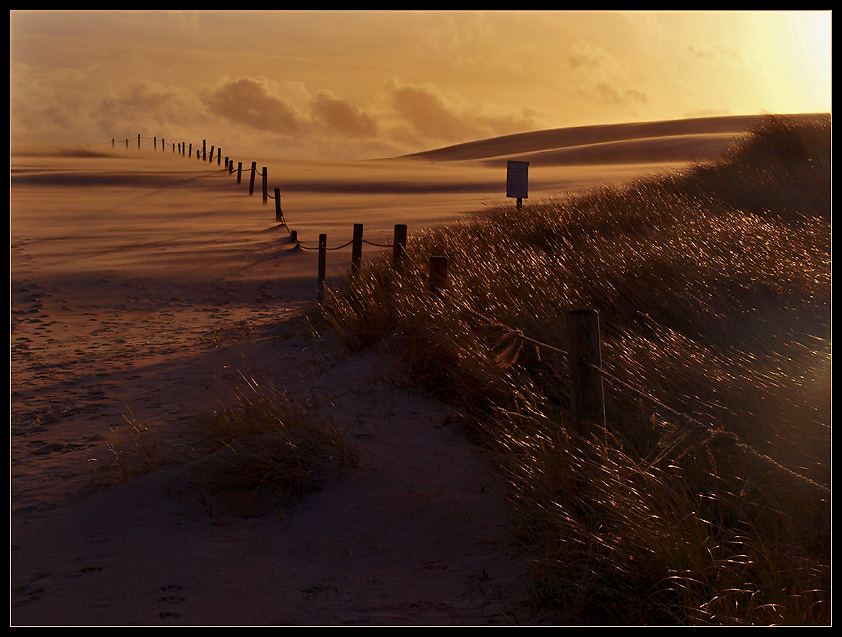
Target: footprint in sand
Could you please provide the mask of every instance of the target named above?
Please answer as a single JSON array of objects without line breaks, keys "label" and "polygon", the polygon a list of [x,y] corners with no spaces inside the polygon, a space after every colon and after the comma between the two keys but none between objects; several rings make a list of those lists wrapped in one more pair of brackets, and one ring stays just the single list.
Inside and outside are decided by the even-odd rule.
[{"label": "footprint in sand", "polygon": [[[159,597],[158,601],[162,603],[176,605],[183,603],[186,599],[177,593],[183,590],[182,586],[174,584],[160,586],[160,591],[166,594]],[[180,617],[179,613],[172,611],[159,611],[159,617],[163,619]]]}]

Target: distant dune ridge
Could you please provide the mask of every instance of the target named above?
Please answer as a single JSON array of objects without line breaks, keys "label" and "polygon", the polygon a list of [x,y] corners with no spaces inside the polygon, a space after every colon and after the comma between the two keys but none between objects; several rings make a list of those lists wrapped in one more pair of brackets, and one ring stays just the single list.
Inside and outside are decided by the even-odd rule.
[{"label": "distant dune ridge", "polygon": [[[762,122],[766,115],[746,115],[697,118],[648,122],[570,127],[515,134],[459,144],[402,156],[406,158],[433,161],[480,161],[491,164],[501,164],[508,160],[528,161],[540,165],[563,165],[619,163],[667,163],[704,160],[723,153],[734,140]],[[794,119],[813,115],[795,115]]]}]

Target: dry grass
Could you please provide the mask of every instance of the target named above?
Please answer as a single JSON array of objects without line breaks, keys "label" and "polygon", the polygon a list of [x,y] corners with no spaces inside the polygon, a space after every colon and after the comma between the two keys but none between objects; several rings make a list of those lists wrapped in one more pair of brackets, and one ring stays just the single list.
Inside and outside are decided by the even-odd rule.
[{"label": "dry grass", "polygon": [[335,423],[292,401],[265,381],[243,375],[242,384],[235,387],[232,402],[201,418],[197,421],[199,437],[210,456],[201,462],[194,478],[204,489],[206,505],[210,514],[221,512],[246,517],[261,516],[271,511],[282,513],[284,508],[345,470],[357,466],[357,452],[352,442]]},{"label": "dry grass", "polygon": [[[520,542],[535,566],[535,603],[560,621],[650,624],[824,624],[830,621],[829,499],[819,490],[728,446],[719,449],[681,425],[659,403],[692,416],[707,427],[726,431],[786,468],[822,485],[830,484],[830,118],[796,126],[781,118],[771,118],[746,141],[722,159],[671,177],[598,190],[574,199],[536,202],[517,212],[512,205],[474,223],[444,228],[409,242],[407,269],[395,274],[385,259],[365,269],[357,280],[331,292],[321,308],[325,319],[356,349],[384,339],[411,362],[418,383],[459,407],[510,478],[512,498],[521,514]],[[608,430],[580,438],[567,429],[569,404],[564,356],[567,311],[592,307],[600,312]],[[427,293],[427,260],[433,254],[449,258],[449,285],[443,298]]]}]

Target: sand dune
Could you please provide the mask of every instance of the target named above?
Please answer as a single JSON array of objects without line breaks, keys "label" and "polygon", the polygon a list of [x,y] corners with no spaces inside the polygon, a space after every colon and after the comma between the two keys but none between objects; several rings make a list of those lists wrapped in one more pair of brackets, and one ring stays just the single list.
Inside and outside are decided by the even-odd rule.
[{"label": "sand dune", "polygon": [[412,154],[404,157],[428,161],[480,161],[497,166],[506,159],[529,161],[536,166],[549,166],[587,164],[662,163],[690,162],[709,159],[723,152],[730,144],[762,121],[764,116],[729,116],[637,123],[584,126],[516,134],[450,146]]},{"label": "sand dune", "polygon": [[[721,148],[757,118],[712,119],[544,131],[472,143],[396,159],[338,163],[256,158],[259,171],[266,167],[270,192],[278,186],[288,227],[275,221],[274,200],[262,203],[259,178],[255,195],[218,165],[146,149],[12,149],[10,195],[12,624],[405,624],[506,622],[503,592],[514,586],[518,567],[505,556],[499,481],[484,459],[467,451],[448,421],[449,409],[402,386],[400,361],[375,353],[362,358],[347,355],[334,343],[306,338],[277,323],[315,301],[316,251],[297,249],[287,230],[294,229],[305,246],[314,247],[321,232],[332,247],[350,240],[353,223],[363,223],[367,241],[388,243],[395,223],[406,223],[413,234],[442,223],[506,205],[504,159],[514,157],[530,160],[530,197],[563,196],[593,186],[668,170]],[[109,430],[127,426],[122,416],[131,411],[174,449],[194,415],[211,410],[241,369],[258,372],[321,409],[333,409],[362,448],[363,467],[283,516],[246,519],[206,510],[197,487],[178,466],[102,491],[92,467],[109,461]],[[351,264],[349,248],[329,253],[328,278],[342,277]],[[253,158],[233,158],[248,169]],[[365,246],[366,257],[383,249]]]}]

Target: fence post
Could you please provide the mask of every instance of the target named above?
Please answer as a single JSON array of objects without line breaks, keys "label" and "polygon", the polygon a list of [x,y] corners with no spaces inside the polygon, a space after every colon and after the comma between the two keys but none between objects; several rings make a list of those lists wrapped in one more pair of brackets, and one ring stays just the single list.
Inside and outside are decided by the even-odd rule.
[{"label": "fence post", "polygon": [[201,159],[204,160],[206,159],[206,140],[203,140],[201,156]]},{"label": "fence post", "polygon": [[275,193],[275,208],[276,216],[275,220],[278,222],[284,222],[283,214],[281,207],[281,202],[280,189],[276,187],[274,191]]},{"label": "fence post", "polygon": [[[221,149],[218,149],[217,154],[217,164],[218,166],[221,165]],[[227,166],[227,162],[226,160],[226,164]]]},{"label": "fence post", "polygon": [[140,149],[141,139],[141,135],[139,134],[138,133],[137,138],[138,149]]},{"label": "fence post", "polygon": [[165,140],[162,136],[162,152],[166,151],[165,150]]},{"label": "fence post", "polygon": [[192,143],[190,143],[189,146],[188,157],[192,158]]},{"label": "fence post", "polygon": [[568,313],[567,318],[568,340],[568,359],[571,401],[571,421],[573,430],[581,434],[586,434],[585,427],[589,425],[605,429],[605,413],[602,375],[596,370],[601,368],[599,318],[597,310],[579,310]]},{"label": "fence post", "polygon": [[115,146],[115,138],[112,138],[112,148],[116,147]]},{"label": "fence post", "polygon": [[429,292],[436,297],[441,297],[447,285],[447,276],[448,258],[445,256],[431,256],[429,259]]},{"label": "fence post", "polygon": [[354,276],[358,274],[360,269],[362,248],[363,226],[362,224],[354,224],[353,229],[351,274]]},{"label": "fence post", "polygon": [[266,166],[264,165],[262,175],[262,196],[263,204],[266,205],[268,201],[267,183],[268,175]]},{"label": "fence post", "polygon": [[251,167],[251,172],[249,190],[249,195],[253,195],[254,189],[254,185],[256,170],[256,162],[253,161]]},{"label": "fence post", "polygon": [[396,224],[394,227],[393,252],[393,270],[397,272],[401,271],[402,269],[406,253],[407,227],[405,224]]},{"label": "fence post", "polygon": [[211,145],[209,154],[208,158],[208,162],[212,162],[213,160],[215,146],[213,145]]},{"label": "fence post", "polygon": [[241,184],[242,165],[242,161],[238,162],[237,177],[237,184]]},{"label": "fence post", "polygon": [[321,302],[324,296],[326,267],[326,243],[327,241],[326,234],[319,234],[318,251],[318,301]]}]

